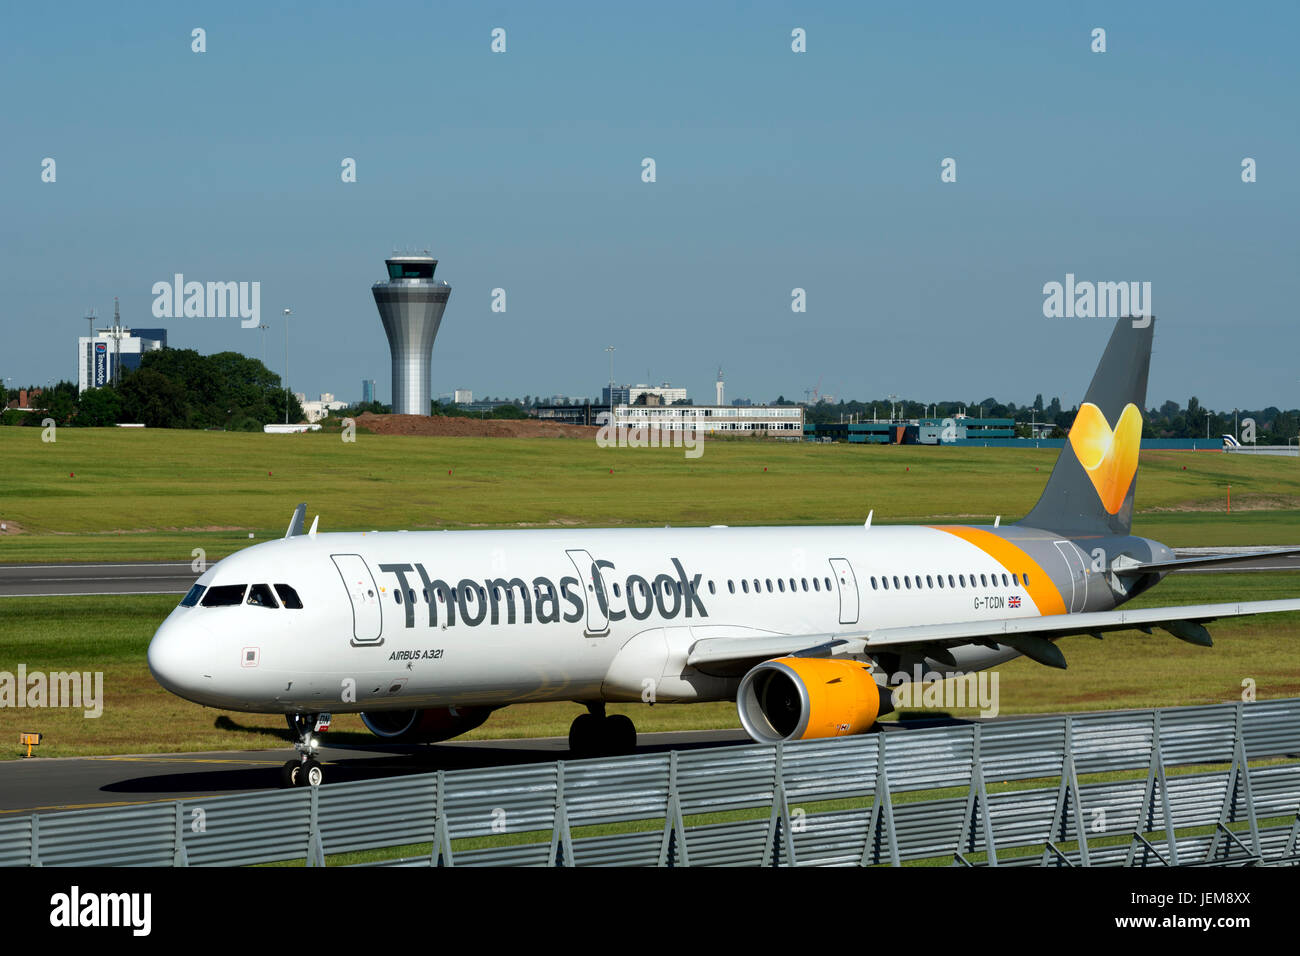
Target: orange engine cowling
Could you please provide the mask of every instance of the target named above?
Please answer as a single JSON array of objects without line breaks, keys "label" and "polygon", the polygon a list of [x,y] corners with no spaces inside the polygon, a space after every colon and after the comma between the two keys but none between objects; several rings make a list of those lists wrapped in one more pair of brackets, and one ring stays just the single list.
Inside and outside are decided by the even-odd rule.
[{"label": "orange engine cowling", "polygon": [[871,664],[854,661],[787,657],[766,661],[749,671],[738,686],[737,703],[740,719],[746,731],[757,741],[767,743],[860,734],[869,730],[878,717],[893,710],[892,694],[882,690],[871,675]]}]

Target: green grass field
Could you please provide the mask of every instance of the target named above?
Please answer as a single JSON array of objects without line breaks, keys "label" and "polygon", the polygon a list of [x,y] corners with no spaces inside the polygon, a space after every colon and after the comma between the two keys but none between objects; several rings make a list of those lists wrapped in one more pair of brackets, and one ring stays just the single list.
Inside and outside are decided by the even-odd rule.
[{"label": "green grass field", "polygon": [[[0,759],[17,757],[19,732],[38,731],[46,735],[39,752],[43,757],[275,747],[288,744],[282,717],[221,712],[184,701],[159,688],[148,671],[145,654],[154,629],[176,603],[175,597],[132,596],[128,597],[14,598],[0,599],[0,671],[15,672],[20,662],[30,671],[103,671],[104,705],[101,717],[88,719],[79,711],[0,708]],[[1217,645],[1212,650],[1187,645],[1158,630],[1152,637],[1129,631],[1107,636],[1103,642],[1080,636],[1061,642],[1070,667],[1063,672],[1020,659],[998,669],[1001,712],[1021,713],[1198,704],[1241,699],[1244,680],[1252,680],[1260,699],[1300,695],[1300,615],[1270,615],[1209,625]],[[1257,574],[1175,576],[1141,598],[1134,605],[1208,602],[1228,594],[1247,601],[1293,596],[1300,592],[1300,575]],[[514,705],[498,712],[464,739],[563,736],[580,708],[572,703]],[[629,714],[642,732],[739,727],[734,703],[692,705],[616,705],[610,710]],[[339,715],[329,736],[333,743],[376,743],[355,715]],[[952,711],[973,717],[975,707]]]},{"label": "green grass field", "polygon": [[[354,444],[329,434],[281,435],[104,429],[61,429],[53,443],[42,443],[40,428],[0,428],[0,462],[4,463],[0,517],[12,530],[0,536],[0,561],[188,560],[195,547],[213,558],[284,531],[296,503],[305,500],[325,531],[502,527],[812,524],[860,523],[872,508],[879,523],[1013,520],[1032,508],[1055,462],[1056,450],[829,445],[755,440],[708,442],[697,460],[673,449],[601,449],[592,441],[568,439],[421,438],[359,434]],[[1143,452],[1139,474],[1135,531],[1173,545],[1300,544],[1300,468],[1292,459],[1225,455],[1217,452]],[[1225,513],[1231,484],[1233,513]]]}]

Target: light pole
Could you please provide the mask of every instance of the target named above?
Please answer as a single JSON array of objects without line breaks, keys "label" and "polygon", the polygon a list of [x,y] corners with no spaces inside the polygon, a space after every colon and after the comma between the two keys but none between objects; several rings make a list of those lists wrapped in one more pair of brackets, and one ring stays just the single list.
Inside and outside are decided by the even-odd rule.
[{"label": "light pole", "polygon": [[287,364],[288,360],[288,319],[292,312],[288,307],[283,310],[285,333],[285,356],[284,360],[286,405],[285,410],[285,424],[288,425],[289,407],[289,397],[288,368]]},{"label": "light pole", "polygon": [[265,368],[266,362],[266,333],[270,326],[261,323],[258,327],[262,332],[262,363]]}]

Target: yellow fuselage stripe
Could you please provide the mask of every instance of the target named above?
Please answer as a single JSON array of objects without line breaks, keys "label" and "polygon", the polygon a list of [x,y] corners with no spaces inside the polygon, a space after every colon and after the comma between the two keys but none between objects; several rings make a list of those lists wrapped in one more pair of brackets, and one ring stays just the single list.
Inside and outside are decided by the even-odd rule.
[{"label": "yellow fuselage stripe", "polygon": [[1025,587],[1038,610],[1043,616],[1067,613],[1067,606],[1060,591],[1048,573],[1022,549],[1004,538],[981,529],[967,526],[930,526],[935,529],[952,534],[975,546],[999,563],[1008,573],[1029,574],[1029,584]]}]

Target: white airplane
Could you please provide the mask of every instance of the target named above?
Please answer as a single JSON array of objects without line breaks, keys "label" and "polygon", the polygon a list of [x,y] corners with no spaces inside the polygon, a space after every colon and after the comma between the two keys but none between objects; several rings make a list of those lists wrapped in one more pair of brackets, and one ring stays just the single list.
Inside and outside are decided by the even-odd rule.
[{"label": "white airplane", "polygon": [[1129,533],[1154,320],[1119,321],[1042,497],[1022,522],[998,526],[866,526],[317,533],[318,519],[304,532],[305,505],[298,506],[285,538],[243,550],[211,566],[156,632],[148,651],[149,668],[163,688],[189,700],[221,709],[287,715],[299,755],[282,769],[283,785],[318,785],[323,777],[316,735],[336,712],[358,712],[371,732],[389,741],[439,742],[476,728],[497,708],[530,701],[572,701],[586,707],[570,728],[570,747],[578,755],[634,750],[637,732],[627,716],[604,714],[607,702],[736,701],[742,725],[755,740],[770,742],[863,733],[892,708],[890,681],[912,672],[964,675],[1023,655],[1048,666],[1066,666],[1056,641],[1063,636],[1158,626],[1186,642],[1211,645],[1204,623],[1217,618],[1300,609],[1300,599],[1116,610],[1175,570],[1251,561],[1256,554],[1177,559],[1167,546]]}]

